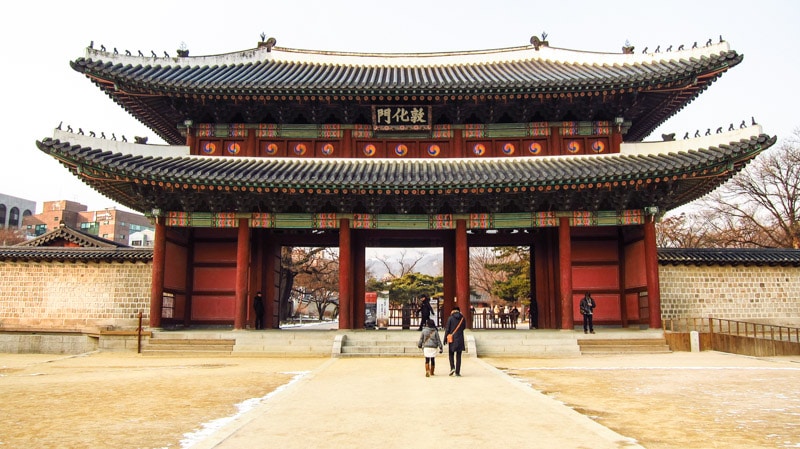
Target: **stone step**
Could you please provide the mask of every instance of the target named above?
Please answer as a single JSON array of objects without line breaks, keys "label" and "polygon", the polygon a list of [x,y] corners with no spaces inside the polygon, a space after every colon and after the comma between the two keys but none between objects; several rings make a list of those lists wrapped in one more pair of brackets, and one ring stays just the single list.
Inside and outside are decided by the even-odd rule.
[{"label": "stone step", "polygon": [[653,338],[635,339],[603,339],[583,338],[578,340],[578,344],[580,348],[581,354],[601,355],[624,354],[647,354],[668,353],[672,352],[664,339]]}]

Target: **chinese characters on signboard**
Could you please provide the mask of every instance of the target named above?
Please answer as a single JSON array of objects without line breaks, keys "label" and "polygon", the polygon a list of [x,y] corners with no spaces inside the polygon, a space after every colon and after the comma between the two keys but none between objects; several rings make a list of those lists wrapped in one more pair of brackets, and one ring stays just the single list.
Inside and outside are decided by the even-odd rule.
[{"label": "chinese characters on signboard", "polygon": [[397,131],[408,130],[431,130],[431,106],[373,106],[372,110],[374,130],[393,130]]}]

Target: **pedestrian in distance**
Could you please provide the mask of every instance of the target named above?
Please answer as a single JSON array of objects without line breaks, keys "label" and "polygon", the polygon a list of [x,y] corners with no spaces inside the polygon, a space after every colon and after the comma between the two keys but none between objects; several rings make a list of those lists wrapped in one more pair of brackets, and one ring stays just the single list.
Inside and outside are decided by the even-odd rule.
[{"label": "pedestrian in distance", "polygon": [[460,377],[461,367],[462,353],[465,349],[464,332],[465,323],[464,316],[461,314],[459,306],[455,306],[451,312],[450,316],[447,321],[445,328],[445,342],[448,346],[448,351],[450,367],[450,376]]},{"label": "pedestrian in distance", "polygon": [[593,325],[593,310],[596,306],[596,304],[590,293],[586,292],[585,296],[581,300],[579,305],[580,311],[583,316],[583,329],[585,334],[588,333],[594,334]]},{"label": "pedestrian in distance", "polygon": [[433,312],[432,307],[430,303],[430,299],[427,294],[423,294],[419,297],[421,301],[420,307],[418,311],[420,318],[419,331],[422,331],[428,319],[432,318]]},{"label": "pedestrian in distance", "polygon": [[254,310],[255,316],[255,329],[264,329],[264,304],[262,296],[260,292],[258,292],[255,297],[253,303]]},{"label": "pedestrian in distance", "polygon": [[422,349],[425,360],[425,367],[426,377],[433,376],[435,371],[435,362],[437,351],[442,354],[443,350],[443,345],[439,335],[438,330],[433,319],[428,319],[426,325],[421,332],[417,347]]}]

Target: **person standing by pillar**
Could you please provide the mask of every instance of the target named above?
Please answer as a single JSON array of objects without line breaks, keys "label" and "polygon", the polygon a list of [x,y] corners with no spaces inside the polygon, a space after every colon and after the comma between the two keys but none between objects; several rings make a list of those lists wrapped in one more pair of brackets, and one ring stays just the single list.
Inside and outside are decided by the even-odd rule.
[{"label": "person standing by pillar", "polygon": [[456,305],[451,312],[445,327],[444,339],[449,348],[450,376],[460,377],[462,354],[465,348],[464,333],[464,317],[460,312],[460,308]]},{"label": "person standing by pillar", "polygon": [[583,315],[583,324],[584,334],[589,333],[594,334],[593,325],[593,309],[597,306],[594,300],[589,292],[587,292],[580,302],[579,306],[581,314]]},{"label": "person standing by pillar", "polygon": [[260,292],[258,292],[255,297],[253,303],[254,310],[255,314],[255,329],[264,329],[264,314],[265,310],[262,296]]}]

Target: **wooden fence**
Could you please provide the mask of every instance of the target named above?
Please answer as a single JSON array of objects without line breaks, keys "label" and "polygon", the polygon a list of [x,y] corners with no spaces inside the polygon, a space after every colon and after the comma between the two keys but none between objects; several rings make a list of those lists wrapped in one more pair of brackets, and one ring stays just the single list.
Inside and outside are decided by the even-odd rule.
[{"label": "wooden fence", "polygon": [[800,328],[715,318],[684,318],[663,320],[663,325],[668,343],[673,350],[688,350],[689,344],[690,332],[695,331],[700,334],[700,350],[713,350],[755,356],[800,355]]}]

